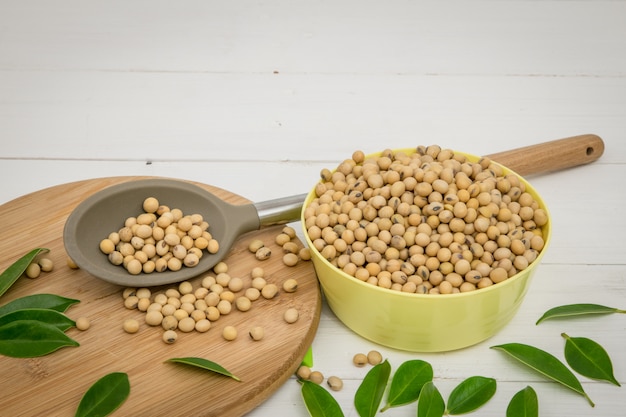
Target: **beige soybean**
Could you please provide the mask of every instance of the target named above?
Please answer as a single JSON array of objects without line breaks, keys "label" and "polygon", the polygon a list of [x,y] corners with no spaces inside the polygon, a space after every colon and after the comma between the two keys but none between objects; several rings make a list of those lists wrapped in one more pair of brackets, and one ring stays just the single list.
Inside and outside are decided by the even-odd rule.
[{"label": "beige soybean", "polygon": [[282,287],[285,292],[290,293],[296,292],[296,291],[298,287],[298,282],[295,278],[290,278],[286,280],[283,283]]},{"label": "beige soybean", "polygon": [[382,359],[382,355],[379,351],[373,350],[369,351],[366,357],[367,357],[367,362],[371,365],[376,365],[382,362],[383,358]]},{"label": "beige soybean", "polygon": [[343,387],[343,380],[340,378],[336,376],[330,376],[327,380],[327,384],[330,389],[334,391],[340,391]]},{"label": "beige soybean", "polygon": [[299,259],[297,254],[289,252],[291,253],[288,253],[284,254],[282,259],[285,266],[292,267],[298,264]]},{"label": "beige soybean", "polygon": [[137,320],[133,319],[128,319],[124,321],[123,326],[123,330],[127,333],[133,334],[134,333],[138,332],[139,328],[139,323]]},{"label": "beige soybean", "polygon": [[299,378],[305,380],[309,380],[312,371],[309,366],[302,365],[297,369],[296,374]]},{"label": "beige soybean", "polygon": [[261,295],[266,299],[271,299],[278,295],[278,287],[274,284],[270,283],[262,287],[261,291]]},{"label": "beige soybean", "polygon": [[75,324],[76,328],[79,330],[84,331],[90,328],[91,324],[90,320],[86,317],[80,317],[76,319]]},{"label": "beige soybean", "polygon": [[291,324],[296,322],[299,318],[299,313],[297,309],[295,308],[289,308],[284,312],[283,317],[284,321],[287,323]]},{"label": "beige soybean", "polygon": [[39,264],[33,262],[28,265],[25,271],[25,275],[29,278],[33,279],[39,277],[41,272],[41,268]]},{"label": "beige soybean", "polygon": [[167,330],[163,333],[162,338],[162,339],[166,344],[171,344],[175,343],[178,337],[177,333],[173,330]]},{"label": "beige soybean", "polygon": [[148,312],[147,312],[145,316],[145,323],[151,326],[157,326],[162,324],[164,318],[162,313],[160,312],[162,311],[153,310]]},{"label": "beige soybean", "polygon": [[232,341],[236,339],[237,337],[237,329],[233,326],[225,326],[222,333],[222,337],[226,340],[228,341]]},{"label": "beige soybean", "polygon": [[264,243],[262,240],[258,239],[255,239],[251,241],[248,246],[249,251],[255,254],[262,248],[266,245]]},{"label": "beige soybean", "polygon": [[308,380],[316,384],[321,384],[324,380],[324,376],[322,372],[315,370],[310,373]]},{"label": "beige soybean", "polygon": [[261,261],[269,259],[272,253],[270,248],[268,247],[263,246],[256,251],[255,254],[256,259]]},{"label": "beige soybean", "polygon": [[255,341],[259,341],[263,339],[264,337],[264,331],[263,327],[259,326],[255,326],[249,331],[249,335],[251,339]]}]

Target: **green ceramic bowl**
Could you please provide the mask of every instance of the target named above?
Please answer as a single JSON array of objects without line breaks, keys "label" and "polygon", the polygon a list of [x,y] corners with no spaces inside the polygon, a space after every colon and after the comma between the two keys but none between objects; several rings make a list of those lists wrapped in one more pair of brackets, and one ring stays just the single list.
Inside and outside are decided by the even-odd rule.
[{"label": "green ceramic bowl", "polygon": [[[549,244],[551,233],[550,215],[547,224],[542,227],[545,246],[534,262],[522,271],[502,282],[476,291],[446,295],[432,295],[404,293],[383,288],[366,283],[343,272],[334,266],[317,251],[309,238],[305,225],[303,208],[301,219],[306,242],[311,249],[313,263],[324,294],[329,306],[336,316],[350,329],[363,337],[381,345],[402,350],[417,352],[442,352],[464,348],[488,339],[502,329],[514,316],[522,303],[531,283],[531,279]],[[534,188],[525,180],[521,178],[530,194],[537,200],[540,206],[547,211],[546,205]],[[305,209],[316,196],[313,188],[308,194],[304,204]],[[465,153],[469,160],[475,162],[479,157]],[[415,152],[411,148],[401,150],[408,154]],[[513,172],[503,166],[504,173]]]}]

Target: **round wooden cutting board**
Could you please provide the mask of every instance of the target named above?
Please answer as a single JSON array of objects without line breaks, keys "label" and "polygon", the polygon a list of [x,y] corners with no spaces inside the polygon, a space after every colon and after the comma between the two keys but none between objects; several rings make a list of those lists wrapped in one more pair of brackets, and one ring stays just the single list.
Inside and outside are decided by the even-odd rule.
[{"label": "round wooden cutting board", "polygon": [[[17,198],[0,207],[0,272],[37,246],[51,249],[47,256],[54,261],[55,268],[36,279],[20,278],[0,299],[0,306],[19,297],[37,293],[50,293],[81,300],[65,312],[72,320],[82,316],[90,318],[91,326],[86,332],[71,328],[65,333],[80,343],[80,347],[66,347],[43,357],[27,359],[0,356],[0,414],[8,416],[39,416],[46,415],[73,416],[83,395],[94,382],[110,372],[128,373],[131,389],[130,396],[113,415],[126,416],[239,416],[247,413],[266,399],[293,375],[313,341],[320,317],[321,295],[312,263],[301,261],[293,268],[282,263],[282,249],[273,242],[283,226],[276,226],[248,233],[237,240],[226,259],[230,276],[239,276],[250,287],[250,272],[256,265],[264,268],[267,280],[280,286],[288,278],[298,279],[298,290],[294,293],[280,292],[275,299],[254,301],[249,312],[233,311],[217,320],[207,333],[178,333],[178,339],[172,346],[162,342],[162,328],[147,326],[143,320],[144,313],[123,307],[122,287],[94,278],[84,271],[68,268],[62,237],[66,218],[82,200],[107,186],[144,177],[110,177],[59,185]],[[177,357],[200,357],[218,363],[240,378],[241,382],[209,371],[165,361]],[[250,239],[261,239],[273,250],[269,260],[259,261],[247,249]],[[232,204],[249,203],[246,199],[214,187],[195,183]],[[126,334],[121,327],[127,318],[137,318],[141,324],[138,334]],[[298,308],[301,317],[295,324],[287,324],[281,316],[288,307]],[[220,336],[225,325],[234,325],[240,334],[236,340],[227,342]],[[265,338],[254,342],[248,335],[249,329],[258,325],[265,329]],[[191,280],[196,289],[202,279],[209,272]],[[152,289],[153,293],[177,286],[173,284]]]}]

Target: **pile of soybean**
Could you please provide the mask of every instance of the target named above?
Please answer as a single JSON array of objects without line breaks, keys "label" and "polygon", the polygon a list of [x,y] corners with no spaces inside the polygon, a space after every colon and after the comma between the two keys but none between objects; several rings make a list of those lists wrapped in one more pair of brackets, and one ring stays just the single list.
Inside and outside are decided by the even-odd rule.
[{"label": "pile of soybean", "polygon": [[415,147],[414,152],[387,149],[375,156],[367,157],[360,151],[354,152],[351,159],[344,160],[333,172],[325,168],[315,189],[315,197],[305,209],[304,217],[307,233],[315,249],[338,269],[362,281],[388,289],[421,294],[448,294],[472,291],[502,282],[528,267],[536,258],[545,245],[543,230],[548,221],[547,212],[526,188],[525,182],[513,173],[505,173],[501,166],[484,157],[473,163],[465,155],[436,145]]},{"label": "pile of soybean", "polygon": [[147,197],[142,204],[144,212],[132,217],[125,219],[123,227],[111,233],[99,243],[100,250],[105,254],[113,265],[122,265],[130,274],[135,275],[146,273],[170,271],[177,271],[184,267],[195,267],[200,261],[205,251],[211,254],[217,253],[219,249],[219,243],[209,231],[209,224],[200,213],[186,214],[180,209],[163,205],[154,197]]}]

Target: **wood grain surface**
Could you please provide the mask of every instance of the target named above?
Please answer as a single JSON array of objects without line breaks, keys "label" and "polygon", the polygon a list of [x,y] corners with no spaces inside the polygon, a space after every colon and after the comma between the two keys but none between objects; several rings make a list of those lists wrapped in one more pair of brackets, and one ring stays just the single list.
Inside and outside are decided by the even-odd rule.
[{"label": "wood grain surface", "polygon": [[[0,414],[10,416],[73,415],[83,394],[97,380],[109,372],[127,372],[131,387],[130,397],[113,415],[154,416],[238,416],[246,413],[264,401],[294,373],[312,342],[319,323],[321,296],[312,263],[302,261],[293,268],[282,264],[281,248],[273,242],[282,225],[244,234],[233,246],[226,260],[231,276],[240,276],[250,287],[250,272],[254,266],[263,266],[268,281],[279,285],[288,278],[296,278],[299,284],[296,293],[281,292],[272,300],[259,299],[253,303],[250,311],[243,313],[235,310],[216,321],[207,333],[180,333],[175,344],[168,345],[161,341],[162,329],[144,324],[142,312],[124,308],[121,287],[99,280],[82,271],[68,268],[62,238],[65,220],[73,208],[86,197],[109,185],[142,177],[110,177],[63,184],[29,194],[0,206],[2,225],[0,244],[0,270],[4,270],[17,259],[35,247],[50,248],[49,256],[55,263],[55,269],[33,280],[22,276],[0,300],[1,305],[16,298],[35,293],[51,293],[81,300],[67,311],[69,318],[88,317],[92,326],[84,332],[71,328],[67,334],[79,342],[80,347],[64,348],[41,358],[21,359],[0,356]],[[179,364],[166,363],[166,359],[187,356],[201,357],[218,363],[240,378],[242,382],[210,372]],[[262,239],[273,251],[269,260],[259,262],[246,248],[252,238]],[[206,185],[198,184],[233,204],[247,203],[245,199],[221,189]],[[141,324],[139,332],[131,335],[123,332],[122,325],[126,318],[137,318]],[[281,315],[288,307],[296,307],[300,313],[300,319],[294,324],[285,323]],[[222,339],[221,330],[226,324],[238,328],[239,337],[230,343]],[[249,329],[257,324],[265,328],[265,339],[255,342],[248,335]],[[191,280],[195,289],[204,275]],[[153,294],[171,286],[153,288]]]}]

